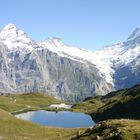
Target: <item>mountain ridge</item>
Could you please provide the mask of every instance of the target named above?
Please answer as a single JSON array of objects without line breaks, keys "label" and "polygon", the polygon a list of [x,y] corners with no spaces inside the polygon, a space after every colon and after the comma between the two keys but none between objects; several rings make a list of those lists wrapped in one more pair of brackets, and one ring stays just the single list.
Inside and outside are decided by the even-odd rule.
[{"label": "mountain ridge", "polygon": [[[104,48],[98,51],[93,51],[85,50],[68,45],[67,45],[59,38],[49,38],[42,42],[36,42],[30,38],[28,36],[25,32],[19,29],[13,24],[8,24],[0,33],[0,39],[1,47],[0,45],[1,57],[1,68],[0,66],[2,80],[0,86],[1,92],[4,92],[7,86],[6,92],[35,92],[37,91],[42,92],[46,92],[68,100],[74,99],[78,100],[82,100],[88,96],[100,95],[104,95],[111,91],[118,89],[123,88],[119,81],[123,81],[124,77],[128,77],[121,74],[119,78],[117,73],[124,67],[129,70],[132,66],[135,67],[137,66],[132,63],[137,60],[140,54],[140,46],[139,29],[135,31],[129,36],[134,39],[129,39],[121,43],[114,44]],[[126,87],[128,86],[127,80],[123,86]],[[140,79],[137,79],[137,82],[140,82]]]}]

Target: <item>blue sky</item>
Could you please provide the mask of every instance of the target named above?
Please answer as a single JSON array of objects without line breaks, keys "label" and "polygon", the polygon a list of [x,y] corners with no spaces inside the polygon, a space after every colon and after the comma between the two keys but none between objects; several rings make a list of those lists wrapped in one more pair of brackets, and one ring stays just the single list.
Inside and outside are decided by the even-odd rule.
[{"label": "blue sky", "polygon": [[111,44],[125,40],[136,27],[140,27],[140,0],[0,0],[0,29],[2,29],[6,24],[10,23],[14,23],[17,27],[22,29],[27,32],[30,37],[38,41],[42,41],[48,37],[52,37],[55,36],[61,38],[65,43],[73,45],[82,48],[93,50],[99,49],[106,45]]}]

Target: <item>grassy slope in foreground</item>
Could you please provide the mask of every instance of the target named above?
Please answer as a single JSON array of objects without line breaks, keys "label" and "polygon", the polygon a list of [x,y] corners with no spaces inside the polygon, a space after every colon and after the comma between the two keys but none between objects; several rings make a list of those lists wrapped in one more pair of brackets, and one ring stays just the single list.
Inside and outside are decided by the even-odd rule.
[{"label": "grassy slope in foreground", "polygon": [[[30,140],[54,140],[58,139],[67,140],[76,135],[77,131],[81,131],[86,129],[67,129],[51,127],[47,127],[41,126],[37,124],[15,118],[12,114],[10,113],[23,112],[30,110],[47,109],[47,106],[51,104],[57,103],[61,103],[62,101],[56,99],[45,94],[39,94],[36,93],[32,94],[13,95],[5,96],[0,96],[0,139],[9,140],[21,140],[25,139]],[[16,102],[15,100],[16,98]]]},{"label": "grassy slope in foreground", "polygon": [[94,126],[92,129],[88,129],[83,133],[76,137],[72,139],[75,140],[140,140],[140,121],[136,120],[121,119],[119,120],[111,120],[103,121]]},{"label": "grassy slope in foreground", "polygon": [[[73,110],[87,113],[91,114],[99,120],[102,120],[110,118],[140,118],[140,113],[139,109],[140,103],[140,86],[138,85],[129,89],[122,90],[115,92],[109,93],[108,95],[101,97],[91,98],[81,103],[74,105]],[[65,129],[46,127],[40,126],[27,121],[19,120],[14,117],[7,112],[0,110],[0,137],[7,139],[22,139],[24,138],[32,140],[33,139],[43,140],[44,139],[49,140],[58,139],[62,137],[62,139],[69,139],[74,136],[79,129]],[[140,121],[138,120],[120,119],[122,120],[109,120],[101,122],[94,126],[93,129],[89,129],[79,135],[79,137],[75,137],[75,139],[85,140],[96,139],[98,138],[103,139],[117,139],[117,140],[121,139],[132,140],[139,139],[140,135]],[[50,98],[45,95],[40,94],[36,94],[32,95],[31,94],[27,95],[12,95],[13,97],[7,96],[9,97],[0,97],[0,108],[4,109],[10,112],[16,111],[20,109],[27,108],[31,105],[31,108],[36,108],[38,109],[46,106],[52,103],[56,103],[61,102],[55,99]],[[16,102],[15,104],[11,98],[16,98]]]}]

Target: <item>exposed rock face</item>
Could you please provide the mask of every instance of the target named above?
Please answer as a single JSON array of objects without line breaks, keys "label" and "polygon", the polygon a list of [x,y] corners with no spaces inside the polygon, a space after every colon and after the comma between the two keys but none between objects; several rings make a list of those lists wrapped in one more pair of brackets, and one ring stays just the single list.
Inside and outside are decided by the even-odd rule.
[{"label": "exposed rock face", "polygon": [[140,83],[140,56],[138,57],[133,61],[127,65],[121,66],[116,69],[116,71],[114,75],[114,79],[116,79],[116,85],[115,83],[116,89],[120,89],[126,87],[130,87],[135,85],[139,83]]},{"label": "exposed rock face", "polygon": [[0,88],[1,92],[10,93],[8,92],[14,93],[37,92],[45,92],[49,94],[52,94],[58,97],[68,101],[78,101],[83,99],[89,96],[93,96],[96,94],[106,94],[112,87],[108,85],[102,77],[101,73],[99,72],[97,68],[88,62],[83,62],[83,63],[69,59],[70,58],[61,57],[57,54],[50,51],[46,49],[35,49],[27,54],[23,51],[10,52],[7,46],[1,43],[0,46],[0,78],[1,76]]},{"label": "exposed rock face", "polygon": [[93,52],[80,49],[70,46],[64,44],[59,38],[55,38],[49,39],[41,43],[38,43],[29,38],[25,32],[16,28],[14,24],[8,24],[0,33],[0,92],[5,93],[15,93],[38,92],[44,92],[55,96],[63,99],[67,101],[78,101],[82,100],[87,97],[97,95],[104,95],[113,90],[125,87],[132,85],[131,80],[134,76],[134,83],[140,82],[140,79],[136,76],[139,75],[139,64],[140,48],[139,39],[140,41],[139,33],[139,29],[135,30],[126,42],[116,44],[105,48],[100,51]]},{"label": "exposed rock face", "polygon": [[114,63],[114,70],[115,72],[113,76],[113,79],[115,79],[115,89],[117,89],[128,88],[140,83],[140,29],[138,28],[137,27],[134,31],[123,44],[123,45],[125,49],[123,54],[122,52],[122,57],[124,57],[124,63],[118,61],[115,65]]}]

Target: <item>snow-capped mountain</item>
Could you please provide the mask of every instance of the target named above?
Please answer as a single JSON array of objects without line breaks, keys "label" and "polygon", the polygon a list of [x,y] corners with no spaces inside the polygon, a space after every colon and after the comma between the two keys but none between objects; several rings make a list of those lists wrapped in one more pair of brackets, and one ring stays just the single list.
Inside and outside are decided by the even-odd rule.
[{"label": "snow-capped mountain", "polygon": [[137,27],[134,31],[126,41],[121,43],[116,44],[109,46],[104,47],[102,50],[91,52],[93,51],[84,50],[71,46],[65,45],[62,41],[62,40],[55,38],[49,39],[39,44],[39,45],[44,47],[51,51],[56,53],[61,56],[64,57],[64,56],[74,60],[82,62],[82,60],[85,60],[90,62],[96,66],[104,76],[107,82],[113,85],[114,87],[114,82],[113,75],[115,72],[114,67],[118,67],[125,64],[125,65],[131,62],[135,59],[140,55],[140,29],[138,28]]},{"label": "snow-capped mountain", "polygon": [[24,49],[28,51],[32,51],[37,44],[36,45],[35,41],[31,40],[24,31],[21,30],[16,28],[17,27],[13,24],[9,24],[7,25],[6,25],[2,31],[0,33],[0,40],[6,45],[7,45],[9,50],[16,51],[20,49],[24,50]]},{"label": "snow-capped mountain", "polygon": [[[140,80],[137,76],[133,76],[133,83],[129,80],[129,84],[125,84],[126,82],[124,79],[131,79],[132,75],[138,74],[139,72],[140,45],[140,29],[136,28],[126,41],[105,47],[101,50],[97,51],[91,51],[78,48],[65,44],[61,39],[57,38],[50,38],[44,41],[39,43],[29,38],[27,34],[23,31],[19,29],[18,30],[14,24],[8,24],[0,33],[0,78],[2,79],[0,83],[0,92],[7,92],[11,93],[15,92],[17,93],[32,92],[45,92],[49,94],[53,94],[58,97],[60,97],[68,101],[75,101],[81,100],[89,96],[99,95],[103,95],[113,90],[121,88],[130,86],[139,82]],[[124,81],[125,83],[121,84],[123,83],[119,81]],[[119,74],[122,73],[126,73],[126,74]],[[129,72],[128,76],[127,72]]]}]

